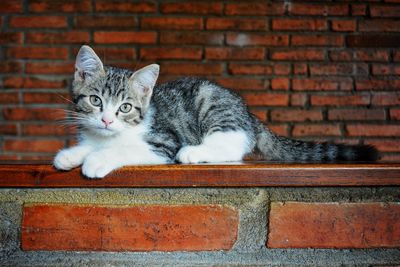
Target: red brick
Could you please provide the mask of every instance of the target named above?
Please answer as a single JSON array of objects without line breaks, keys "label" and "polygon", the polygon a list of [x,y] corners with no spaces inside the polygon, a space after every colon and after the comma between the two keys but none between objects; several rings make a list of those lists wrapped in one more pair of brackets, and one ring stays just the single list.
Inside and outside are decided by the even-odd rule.
[{"label": "red brick", "polygon": [[339,125],[333,124],[317,124],[301,125],[297,124],[293,126],[292,131],[292,135],[296,137],[313,136],[341,136],[341,130]]},{"label": "red brick", "polygon": [[286,106],[288,105],[288,101],[289,99],[287,94],[279,94],[261,93],[257,93],[249,94],[251,93],[242,94],[242,96],[249,106]]},{"label": "red brick", "polygon": [[266,34],[246,33],[227,33],[227,37],[226,37],[228,45],[243,46],[261,45],[270,46],[288,46],[289,42],[289,38],[288,35],[270,35]]},{"label": "red brick", "polygon": [[167,63],[161,63],[161,71],[163,74],[176,75],[220,75],[223,71],[223,65],[219,63],[197,63],[175,62],[169,62]]},{"label": "red brick", "polygon": [[355,20],[333,20],[331,21],[332,29],[333,31],[344,32],[352,32],[356,31],[356,27],[357,25]]},{"label": "red brick", "polygon": [[256,116],[261,122],[262,120],[262,122],[267,120],[267,112],[264,110],[260,110],[252,108],[251,110],[250,108],[250,112]]},{"label": "red brick", "polygon": [[382,155],[380,156],[380,160],[384,162],[393,162],[397,163],[400,162],[400,155],[396,154],[391,154],[387,155]]},{"label": "red brick", "polygon": [[74,72],[74,63],[72,62],[50,62],[52,63],[46,62],[27,62],[25,68],[25,72],[28,74],[71,74],[71,76]]},{"label": "red brick", "polygon": [[135,17],[127,16],[117,16],[105,15],[107,16],[95,15],[82,16],[84,15],[75,17],[75,22],[76,28],[80,29],[85,28],[102,28],[100,29],[109,28],[129,28],[131,29],[137,25]]},{"label": "red brick", "polygon": [[23,5],[22,0],[8,0],[6,1],[2,1],[1,5],[0,6],[0,13],[21,13],[23,10]]},{"label": "red brick", "polygon": [[136,32],[128,31],[130,32],[118,31],[99,31],[94,33],[94,42],[102,44],[152,44],[156,42],[157,34],[154,32]]},{"label": "red brick", "polygon": [[12,108],[4,108],[3,111],[3,115],[4,119],[9,120],[27,121],[34,120],[42,120],[46,121],[51,120],[55,120],[64,118],[64,112],[59,111],[58,109],[46,108],[31,108],[16,107]]},{"label": "red brick", "polygon": [[21,44],[22,42],[22,33],[6,32],[0,32],[0,44]]},{"label": "red brick", "polygon": [[328,119],[331,120],[360,120],[364,121],[371,120],[385,120],[386,118],[386,114],[384,110],[382,109],[334,109],[328,111]]},{"label": "red brick", "polygon": [[9,23],[10,27],[23,28],[65,28],[68,26],[67,21],[67,17],[63,16],[20,16],[16,17],[11,17]]},{"label": "red brick", "polygon": [[0,124],[0,134],[5,135],[16,135],[18,131],[17,129],[17,125],[15,124]]},{"label": "red brick", "polygon": [[230,3],[226,4],[225,9],[225,14],[230,15],[283,15],[285,12],[285,8],[284,3],[254,3],[250,2],[248,3]]},{"label": "red brick", "polygon": [[64,146],[64,142],[60,140],[23,140],[20,139],[16,140],[4,140],[4,144],[3,146],[5,151],[28,152],[50,152],[48,153],[54,152],[60,149]]},{"label": "red brick", "polygon": [[305,94],[297,93],[295,93],[290,95],[290,105],[293,106],[305,106],[308,100],[308,96]]},{"label": "red brick", "polygon": [[396,92],[391,93],[387,92],[383,93],[374,93],[374,95],[372,95],[372,99],[371,101],[373,106],[391,106],[400,105],[400,93]]},{"label": "red brick", "polygon": [[271,58],[275,60],[291,60],[295,61],[306,60],[324,60],[325,56],[325,52],[323,50],[303,49],[289,49],[291,50],[286,50],[272,51],[271,54]]},{"label": "red brick", "polygon": [[229,48],[211,47],[205,49],[205,56],[207,59],[218,60],[263,60],[265,57],[265,49],[263,48]]},{"label": "red brick", "polygon": [[310,64],[309,68],[310,70],[311,75],[345,75],[347,76],[353,74],[363,75],[368,74],[368,64],[362,63],[357,64],[341,63],[331,63],[327,64]]},{"label": "red brick", "polygon": [[367,5],[365,4],[352,4],[351,7],[351,14],[354,16],[365,16],[367,13]]},{"label": "red brick", "polygon": [[400,205],[396,203],[329,203],[273,202],[271,208],[269,222],[269,232],[267,246],[271,248],[367,248],[400,247]]},{"label": "red brick", "polygon": [[307,75],[308,73],[308,65],[304,63],[296,63],[294,64],[293,65],[293,70],[294,74],[301,75]]},{"label": "red brick", "polygon": [[350,51],[329,51],[329,59],[333,61],[352,61],[353,59],[353,53]]},{"label": "red brick", "polygon": [[363,20],[359,21],[359,31],[364,32],[399,32],[400,30],[400,21],[398,20],[383,19],[381,20],[377,19],[374,19],[370,20]]},{"label": "red brick", "polygon": [[19,103],[19,94],[14,92],[4,92],[4,90],[3,89],[0,93],[0,104],[12,104]]},{"label": "red brick", "polygon": [[286,124],[278,124],[268,123],[267,127],[273,132],[278,135],[283,136],[288,136],[288,125]]},{"label": "red brick", "polygon": [[23,59],[67,59],[68,55],[68,51],[67,48],[59,47],[11,47],[7,49],[7,56],[12,58]]},{"label": "red brick", "polygon": [[400,120],[400,109],[391,109],[390,112],[390,119],[393,120]]},{"label": "red brick", "polygon": [[10,61],[1,61],[0,64],[0,73],[20,73],[22,69],[22,66],[20,62]]},{"label": "red brick", "polygon": [[73,31],[69,32],[51,33],[38,32],[34,32],[26,33],[25,43],[42,44],[66,44],[75,43],[77,44],[88,43],[90,39],[90,36],[88,32],[82,31]]},{"label": "red brick", "polygon": [[314,78],[310,79],[293,79],[292,82],[292,89],[295,90],[315,90],[319,91],[334,90],[347,90],[351,89],[352,83],[352,79],[350,78],[340,78],[331,79],[317,78]]},{"label": "red brick", "polygon": [[203,52],[202,48],[186,47],[147,47],[140,49],[140,58],[145,60],[152,59],[150,60],[163,59],[184,59],[201,60]]},{"label": "red brick", "polygon": [[66,127],[62,125],[58,124],[51,124],[48,123],[44,124],[32,124],[22,125],[21,131],[23,135],[30,136],[64,136],[72,134],[76,132],[72,127]]},{"label": "red brick", "polygon": [[372,124],[356,124],[352,125],[347,125],[346,128],[349,137],[350,136],[377,136],[381,137],[385,136],[388,137],[399,136],[400,134],[400,125],[392,125]]},{"label": "red brick", "polygon": [[400,62],[400,52],[396,51],[394,51],[393,56],[393,61],[396,62]]},{"label": "red brick", "polygon": [[370,96],[369,94],[367,95],[312,95],[311,98],[311,105],[316,106],[355,106],[366,105],[370,104]]},{"label": "red brick", "polygon": [[67,104],[71,102],[69,98],[69,94],[54,93],[34,92],[26,92],[24,93],[23,94],[23,103],[29,104],[34,103],[40,103],[59,104]]},{"label": "red brick", "polygon": [[397,47],[399,42],[400,42],[400,36],[396,35],[376,34],[371,34],[367,33],[369,34],[356,35],[352,35],[346,36],[346,42],[347,46],[351,48],[353,47],[376,48],[384,48]]},{"label": "red brick", "polygon": [[276,109],[271,111],[271,120],[273,121],[288,122],[293,122],[314,121],[320,121],[323,119],[322,112],[321,110],[303,110],[299,109],[291,110],[278,110]]},{"label": "red brick", "polygon": [[329,16],[333,16],[348,15],[349,11],[349,9],[348,5],[344,3],[342,4],[334,4],[326,5],[307,3],[291,3],[289,6],[288,11],[289,9],[289,14],[294,15],[306,15]]},{"label": "red brick", "polygon": [[392,17],[399,18],[400,16],[400,7],[391,5],[392,6],[385,6],[371,5],[370,7],[370,11],[371,17]]},{"label": "red brick", "polygon": [[160,9],[162,13],[173,13],[196,14],[202,14],[206,15],[217,14],[221,14],[223,10],[223,5],[222,3],[212,2],[195,2],[187,1],[189,2],[175,3],[161,3]]},{"label": "red brick", "polygon": [[290,83],[290,79],[285,77],[278,77],[276,78],[272,78],[271,81],[271,89],[274,90],[289,90]]},{"label": "red brick", "polygon": [[369,80],[364,80],[356,81],[356,90],[396,90],[400,89],[400,80],[387,80],[367,79]]},{"label": "red brick", "polygon": [[273,19],[272,22],[272,29],[275,30],[287,30],[292,31],[294,30],[319,31],[327,30],[328,25],[326,20],[318,19]]},{"label": "red brick", "polygon": [[193,17],[187,18],[179,17],[175,18],[171,17],[143,17],[140,22],[141,28],[146,29],[157,29],[180,30],[199,30],[203,28],[203,19],[198,17]]},{"label": "red brick", "polygon": [[355,60],[368,61],[382,61],[386,62],[389,61],[390,55],[391,54],[387,51],[377,50],[379,51],[364,51],[360,50],[362,51],[356,51],[354,55]]},{"label": "red brick", "polygon": [[23,250],[75,250],[104,251],[198,251],[227,250],[231,249],[237,238],[238,220],[238,212],[225,206],[211,205],[196,206],[192,205],[182,206],[133,206],[129,207],[123,206],[119,207],[66,205],[35,205],[24,207],[23,213],[21,242]]},{"label": "red brick", "polygon": [[4,78],[4,80],[3,84],[5,88],[63,88],[67,85],[65,80],[48,80],[30,77],[26,77],[26,78],[18,76],[11,76],[13,77],[8,77]]},{"label": "red brick", "polygon": [[157,8],[155,3],[151,2],[132,2],[120,0],[115,1],[103,0],[97,0],[96,3],[95,7],[96,11],[101,12],[115,12],[138,13],[153,13],[157,11]]},{"label": "red brick", "polygon": [[172,31],[164,32],[164,31],[160,33],[160,43],[165,44],[176,44],[180,45],[189,44],[197,44],[202,45],[210,44],[222,45],[224,40],[224,35],[221,33],[199,32],[185,31],[180,32]]},{"label": "red brick", "polygon": [[223,86],[230,89],[239,90],[262,90],[266,88],[264,80],[260,79],[242,78],[218,78],[220,79],[216,79],[216,82],[222,86]]},{"label": "red brick", "polygon": [[269,65],[256,63],[230,63],[228,69],[230,74],[239,75],[270,75],[274,73],[274,67],[273,65]]},{"label": "red brick", "polygon": [[344,44],[344,40],[343,36],[329,35],[293,35],[291,39],[291,45],[294,46],[343,46]]},{"label": "red brick", "polygon": [[268,27],[267,21],[264,19],[241,18],[208,18],[206,22],[206,29],[209,30],[250,30],[248,31],[255,30],[266,30]]},{"label": "red brick", "polygon": [[372,64],[372,74],[375,75],[400,75],[400,65],[396,65],[380,64]]},{"label": "red brick", "polygon": [[29,11],[36,12],[87,12],[91,11],[91,4],[90,0],[71,0],[67,1],[59,0],[32,0],[30,1],[29,2]]},{"label": "red brick", "polygon": [[400,152],[400,140],[387,139],[385,140],[366,140],[365,143],[371,145],[375,146],[380,152]]}]

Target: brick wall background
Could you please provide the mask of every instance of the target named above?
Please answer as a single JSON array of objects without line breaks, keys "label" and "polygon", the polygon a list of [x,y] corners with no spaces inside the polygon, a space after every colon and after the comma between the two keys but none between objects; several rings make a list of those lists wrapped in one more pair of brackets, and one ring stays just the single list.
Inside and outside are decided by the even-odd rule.
[{"label": "brick wall background", "polygon": [[0,159],[49,159],[56,150],[73,142],[70,136],[74,131],[60,126],[56,120],[62,118],[62,109],[68,108],[68,93],[71,83],[75,54],[82,44],[92,45],[106,64],[135,68],[151,62],[161,63],[161,81],[184,75],[204,76],[238,92],[244,97],[254,113],[279,134],[305,139],[374,144],[383,152],[383,160],[400,160],[400,78],[400,1],[393,0],[377,1],[137,1],[74,0],[70,1],[48,0],[5,0],[0,3]]}]

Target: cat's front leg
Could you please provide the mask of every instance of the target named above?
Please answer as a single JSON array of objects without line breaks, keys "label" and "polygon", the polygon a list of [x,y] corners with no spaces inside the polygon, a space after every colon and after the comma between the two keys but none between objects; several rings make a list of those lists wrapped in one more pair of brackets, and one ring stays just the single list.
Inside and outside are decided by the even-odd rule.
[{"label": "cat's front leg", "polygon": [[54,160],[53,164],[57,169],[62,170],[70,170],[79,166],[82,165],[83,162],[87,155],[94,150],[93,147],[86,145],[78,145],[76,146],[64,149],[58,152]]}]

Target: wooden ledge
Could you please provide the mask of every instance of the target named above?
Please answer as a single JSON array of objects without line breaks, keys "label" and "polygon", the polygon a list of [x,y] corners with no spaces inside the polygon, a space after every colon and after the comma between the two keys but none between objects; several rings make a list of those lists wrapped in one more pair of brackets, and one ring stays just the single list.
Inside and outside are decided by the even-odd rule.
[{"label": "wooden ledge", "polygon": [[264,162],[249,162],[234,164],[211,165],[207,164],[195,165],[180,165],[138,166],[126,167],[112,173],[103,179],[88,179],[83,177],[78,169],[67,172],[57,171],[50,165],[46,164],[17,162],[0,164],[0,187],[28,188],[91,188],[118,187],[122,188],[139,187],[254,187],[287,186],[298,187],[307,186],[400,186],[400,163],[352,164],[280,164]]}]

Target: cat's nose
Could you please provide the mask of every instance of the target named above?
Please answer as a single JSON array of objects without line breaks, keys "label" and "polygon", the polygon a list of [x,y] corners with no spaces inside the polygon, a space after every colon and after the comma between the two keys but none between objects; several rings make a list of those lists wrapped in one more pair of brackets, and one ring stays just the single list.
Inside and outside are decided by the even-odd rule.
[{"label": "cat's nose", "polygon": [[110,125],[112,122],[113,124],[113,120],[108,119],[103,117],[102,120],[102,121],[105,125],[106,127]]}]

